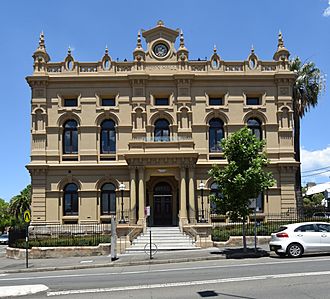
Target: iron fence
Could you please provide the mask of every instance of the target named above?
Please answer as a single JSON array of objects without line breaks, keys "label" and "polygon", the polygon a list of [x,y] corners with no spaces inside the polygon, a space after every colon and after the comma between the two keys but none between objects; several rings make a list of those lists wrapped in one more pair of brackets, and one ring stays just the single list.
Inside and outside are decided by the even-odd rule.
[{"label": "iron fence", "polygon": [[[65,224],[63,225],[57,225],[35,226],[29,228],[29,248],[36,246],[40,247],[61,246],[96,246],[102,243],[111,243],[111,224],[90,224],[86,225],[72,224]],[[9,247],[24,248],[25,246],[25,240],[26,232],[25,228],[14,228],[9,229]]]},{"label": "iron fence", "polygon": [[197,222],[200,223],[209,223],[210,221],[210,214],[208,209],[198,209],[197,214]]},{"label": "iron fence", "polygon": [[[282,226],[287,224],[299,222],[315,222],[319,221],[326,222],[330,222],[330,220],[327,216],[321,217],[316,216],[312,214],[305,215],[301,215],[293,211],[288,211],[288,212],[277,214],[265,214],[261,213],[254,215],[250,215],[247,220],[246,224],[246,236],[254,236],[254,228],[256,222],[256,234],[259,235],[268,236],[273,232],[277,230]],[[228,240],[230,236],[242,236],[242,221],[232,221],[227,217],[223,215],[213,215],[213,218],[211,215],[213,229],[212,230],[212,239],[215,241],[224,241]]]}]

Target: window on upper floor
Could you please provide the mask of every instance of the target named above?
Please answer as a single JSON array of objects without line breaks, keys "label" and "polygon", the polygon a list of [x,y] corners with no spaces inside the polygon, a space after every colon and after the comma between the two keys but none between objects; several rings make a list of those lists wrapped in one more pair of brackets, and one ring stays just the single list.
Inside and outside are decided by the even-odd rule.
[{"label": "window on upper floor", "polygon": [[154,129],[154,141],[169,141],[170,139],[170,126],[169,122],[165,119],[159,119],[155,122]]},{"label": "window on upper floor", "polygon": [[115,106],[116,104],[115,98],[102,98],[101,101],[102,106]]},{"label": "window on upper floor", "polygon": [[63,154],[77,154],[78,152],[78,133],[77,122],[74,120],[69,120],[64,123],[63,139]]},{"label": "window on upper floor", "polygon": [[246,97],[246,105],[259,105],[261,104],[260,97],[256,97],[258,96],[254,97]]},{"label": "window on upper floor", "polygon": [[107,183],[102,186],[101,191],[101,215],[115,215],[116,213],[116,194],[115,190],[116,190],[115,186],[111,183]]},{"label": "window on upper floor", "polygon": [[67,107],[76,107],[78,106],[78,102],[77,98],[68,98],[64,99],[64,106]]},{"label": "window on upper floor", "polygon": [[256,137],[258,140],[262,140],[262,135],[261,122],[256,118],[250,118],[247,122],[247,126]]},{"label": "window on upper floor", "polygon": [[112,120],[104,120],[101,124],[101,136],[100,140],[101,144],[100,148],[101,150],[101,154],[108,154],[115,153],[116,151],[116,141],[115,122]]},{"label": "window on upper floor", "polygon": [[65,186],[64,190],[63,201],[63,215],[66,216],[74,216],[78,215],[78,189],[77,185],[73,183],[70,183]]},{"label": "window on upper floor", "polygon": [[212,106],[219,106],[223,105],[223,98],[221,97],[209,97],[209,105]]},{"label": "window on upper floor", "polygon": [[161,97],[157,98],[155,98],[155,105],[158,106],[168,106],[169,104],[169,98]]},{"label": "window on upper floor", "polygon": [[220,142],[224,137],[224,124],[222,120],[217,118],[214,118],[209,121],[209,152],[213,153],[214,152],[220,152],[222,151]]}]

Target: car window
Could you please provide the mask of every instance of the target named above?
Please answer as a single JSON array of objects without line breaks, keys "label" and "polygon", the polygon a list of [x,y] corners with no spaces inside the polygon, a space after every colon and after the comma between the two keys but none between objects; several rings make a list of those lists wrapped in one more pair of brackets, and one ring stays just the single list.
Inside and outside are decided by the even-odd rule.
[{"label": "car window", "polygon": [[303,225],[298,227],[293,231],[298,232],[316,232],[315,228],[313,224],[309,224],[307,225]]},{"label": "car window", "polygon": [[316,224],[319,230],[319,231],[324,232],[330,232],[330,225],[328,224]]}]

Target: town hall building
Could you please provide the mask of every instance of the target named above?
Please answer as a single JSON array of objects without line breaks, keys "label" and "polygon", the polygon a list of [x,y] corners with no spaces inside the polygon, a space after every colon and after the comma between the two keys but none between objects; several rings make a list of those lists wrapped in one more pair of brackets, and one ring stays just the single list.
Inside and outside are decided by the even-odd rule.
[{"label": "town hall building", "polygon": [[[247,51],[247,58],[243,61],[225,61],[215,47],[211,50],[209,59],[190,60],[182,31],[168,28],[160,20],[155,27],[138,33],[132,60],[124,61],[113,60],[110,48],[97,62],[84,62],[76,61],[70,49],[62,62],[52,62],[46,49],[44,35],[40,35],[39,46],[34,53],[34,72],[26,79],[32,90],[31,111],[31,161],[27,166],[32,178],[32,226],[75,224],[86,225],[90,224],[109,223],[112,213],[117,215],[118,229],[144,228],[147,224],[153,226],[178,226],[182,230],[189,230],[197,234],[209,234],[211,225],[209,194],[218,190],[208,173],[213,164],[226,165],[219,141],[247,125],[257,137],[266,141],[266,151],[270,162],[268,167],[276,180],[276,184],[257,199],[258,218],[263,218],[272,213],[282,213],[295,209],[295,175],[298,164],[294,159],[292,93],[295,76],[289,69],[289,51],[285,48],[281,32],[273,60],[260,60],[253,49]],[[142,47],[142,38],[147,45]]]}]

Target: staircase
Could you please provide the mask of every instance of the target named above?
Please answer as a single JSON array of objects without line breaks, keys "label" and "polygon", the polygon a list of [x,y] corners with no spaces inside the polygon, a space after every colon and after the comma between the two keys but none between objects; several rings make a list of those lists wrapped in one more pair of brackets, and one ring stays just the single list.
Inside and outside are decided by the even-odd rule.
[{"label": "staircase", "polygon": [[133,252],[144,252],[145,245],[150,243],[150,228],[152,237],[151,243],[156,244],[158,251],[182,250],[186,250],[199,249],[195,245],[191,237],[181,232],[178,227],[148,227],[145,233],[143,233],[134,240],[131,247],[126,249],[126,253]]}]

